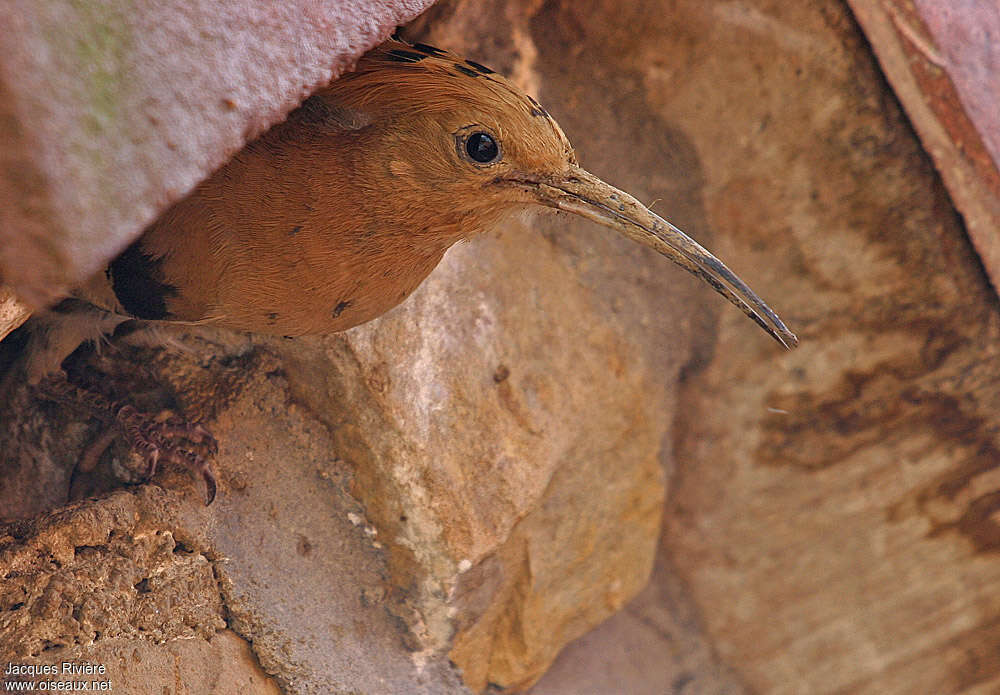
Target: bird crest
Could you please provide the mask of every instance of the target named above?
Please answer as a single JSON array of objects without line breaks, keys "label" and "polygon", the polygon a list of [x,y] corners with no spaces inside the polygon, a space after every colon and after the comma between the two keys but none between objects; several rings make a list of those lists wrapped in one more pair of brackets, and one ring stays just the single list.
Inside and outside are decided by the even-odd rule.
[{"label": "bird crest", "polygon": [[394,37],[366,54],[357,65],[355,71],[344,75],[331,85],[344,109],[344,127],[358,127],[371,121],[378,111],[388,108],[404,109],[411,113],[429,112],[456,107],[467,107],[473,104],[490,104],[507,118],[525,117],[545,123],[546,128],[562,145],[568,159],[575,162],[575,155],[571,144],[556,121],[540,103],[499,73],[484,65],[439,48],[423,43],[406,43]]}]

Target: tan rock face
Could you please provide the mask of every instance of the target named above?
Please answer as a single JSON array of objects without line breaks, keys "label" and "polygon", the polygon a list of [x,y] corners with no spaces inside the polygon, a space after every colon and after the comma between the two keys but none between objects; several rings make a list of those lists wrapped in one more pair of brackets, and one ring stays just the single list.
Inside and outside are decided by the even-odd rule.
[{"label": "tan rock face", "polygon": [[[94,545],[74,554],[59,572],[39,572],[37,566],[6,582],[0,598],[6,616],[0,623],[0,649],[6,664],[56,666],[58,675],[0,677],[3,685],[33,684],[38,691],[44,683],[73,681],[86,683],[90,689],[134,694],[161,693],[167,684],[183,687],[189,692],[277,695],[282,691],[261,668],[247,642],[225,627],[210,562],[199,554],[181,550],[170,539],[170,533],[154,532],[154,537],[141,532],[137,538],[124,533],[105,547],[101,539],[91,539]],[[65,515],[57,528],[27,539],[24,547],[45,560],[54,536],[71,536],[77,524],[94,522],[85,515]],[[95,672],[62,673],[63,661],[76,668],[91,665]],[[133,561],[143,556],[148,560],[158,555],[153,563],[139,568]],[[3,570],[9,570],[6,557],[0,560]],[[116,532],[124,531],[127,524],[114,527]],[[137,588],[129,584],[141,575]],[[123,501],[120,496],[104,509]],[[152,546],[163,552],[148,553]]]},{"label": "tan rock face", "polygon": [[3,574],[2,602],[3,618],[0,622],[0,653],[8,660],[36,659],[46,650],[90,645],[97,639],[147,638],[157,642],[208,636],[224,626],[223,609],[211,564],[205,556],[178,543],[173,533],[142,513],[148,509],[130,495],[120,494],[100,506],[76,506],[35,524],[8,527],[0,533],[0,570]]},{"label": "tan rock face", "polygon": [[887,693],[995,691],[1000,674],[997,652],[997,530],[998,330],[997,302],[944,190],[886,87],[847,10],[841,3],[702,3],[678,2],[662,22],[661,64],[685,66],[673,76],[649,68],[647,80],[695,143],[707,175],[706,203],[721,241],[718,251],[764,271],[803,344],[781,359],[748,348],[741,326],[723,312],[715,357],[686,380],[677,441],[678,473],[672,480],[662,547],[689,588],[717,651],[753,693]]},{"label": "tan rock face", "polygon": [[[326,355],[295,345],[281,348],[292,387],[314,412],[326,413],[340,455],[356,465],[357,493],[389,551],[395,579],[403,590],[422,649],[448,648],[455,623],[461,631],[450,654],[475,690],[491,682],[513,687],[538,677],[563,644],[614,612],[643,586],[650,572],[659,525],[664,483],[658,453],[668,423],[660,398],[661,378],[630,352],[620,324],[578,280],[563,252],[532,230],[513,225],[501,233],[452,250],[436,273],[405,307],[369,325],[325,341]],[[643,303],[634,291],[618,299]]]}]

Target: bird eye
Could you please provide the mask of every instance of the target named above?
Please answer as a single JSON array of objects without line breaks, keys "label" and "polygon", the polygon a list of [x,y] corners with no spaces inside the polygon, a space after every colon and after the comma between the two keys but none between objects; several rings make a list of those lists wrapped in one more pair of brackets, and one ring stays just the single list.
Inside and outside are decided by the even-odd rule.
[{"label": "bird eye", "polygon": [[471,159],[478,163],[485,164],[493,162],[499,158],[500,152],[499,146],[495,138],[488,133],[479,131],[469,135],[465,142],[465,148],[466,152]]}]

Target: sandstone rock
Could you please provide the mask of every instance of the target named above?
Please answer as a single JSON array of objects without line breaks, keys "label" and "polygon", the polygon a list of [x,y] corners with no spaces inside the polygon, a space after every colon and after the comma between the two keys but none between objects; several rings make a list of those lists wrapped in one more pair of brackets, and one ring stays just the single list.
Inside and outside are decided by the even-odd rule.
[{"label": "sandstone rock", "polygon": [[[604,310],[592,289],[582,285],[562,251],[531,230],[514,227],[456,249],[406,306],[371,324],[325,342],[326,355],[292,343],[281,351],[296,396],[328,419],[339,454],[356,466],[357,492],[389,553],[394,580],[405,592],[421,649],[448,649],[474,691],[492,682],[506,687],[522,686],[539,677],[562,645],[612,614],[644,585],[652,566],[664,487],[658,453],[667,424],[657,397],[661,378],[628,351],[617,316]],[[656,325],[655,311],[635,289],[617,297]]]},{"label": "sandstone rock", "polygon": [[802,340],[801,347],[779,360],[748,348],[740,325],[723,313],[714,357],[685,380],[676,458],[662,548],[689,589],[714,647],[751,693],[890,693],[995,691],[1000,683],[998,652],[997,477],[1000,400],[997,302],[945,190],[884,83],[847,9],[840,4],[705,3],[681,1],[665,21],[658,54],[664,65],[685,64],[684,74],[669,82],[650,68],[649,79],[700,152],[709,181],[705,200],[721,242],[718,250],[765,272]]},{"label": "sandstone rock", "polygon": [[141,501],[120,492],[103,504],[69,507],[34,524],[12,525],[1,535],[0,568],[3,573],[3,618],[0,624],[0,651],[8,661],[40,656],[43,651],[76,646],[88,646],[98,639],[136,638],[142,633],[153,642],[208,636],[225,626],[220,598],[210,561],[202,554],[185,547]]},{"label": "sandstone rock", "polygon": [[660,553],[650,584],[620,612],[564,649],[551,668],[529,692],[533,695],[607,695],[611,693],[627,693],[631,695],[662,695],[666,693],[714,693],[736,695],[746,692],[734,670],[722,663],[705,638],[698,611],[665,554]]}]

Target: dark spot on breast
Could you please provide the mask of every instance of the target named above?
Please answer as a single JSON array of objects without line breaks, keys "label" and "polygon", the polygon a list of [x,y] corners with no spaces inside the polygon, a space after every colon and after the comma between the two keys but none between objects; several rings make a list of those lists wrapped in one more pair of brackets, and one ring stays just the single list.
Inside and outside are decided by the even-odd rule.
[{"label": "dark spot on breast", "polygon": [[342,313],[345,309],[349,308],[352,302],[349,299],[344,301],[340,301],[333,309],[331,313],[333,318],[338,318]]},{"label": "dark spot on breast", "polygon": [[465,60],[466,64],[470,66],[480,73],[486,75],[495,73],[495,71],[481,64],[471,60]]},{"label": "dark spot on breast", "polygon": [[463,74],[473,77],[477,77],[480,75],[476,71],[459,64],[456,64],[454,67]]},{"label": "dark spot on breast", "polygon": [[496,369],[493,375],[493,379],[495,383],[501,383],[510,377],[510,369],[506,365],[500,364]]},{"label": "dark spot on breast", "polygon": [[287,234],[291,237],[295,236],[301,231],[302,227],[300,226],[296,226]]},{"label": "dark spot on breast", "polygon": [[276,312],[269,312],[267,315],[268,320],[269,324],[273,324],[277,321],[278,317],[278,313]]},{"label": "dark spot on breast", "polygon": [[166,282],[162,275],[162,258],[157,258],[142,251],[141,239],[130,246],[109,265],[108,270],[114,294],[125,310],[130,314],[138,318],[154,320],[170,318],[170,314],[167,308],[167,299],[178,295],[177,287]]},{"label": "dark spot on breast", "polygon": [[695,676],[690,673],[686,672],[677,676],[672,683],[672,693],[678,695],[691,683],[695,680]]},{"label": "dark spot on breast", "polygon": [[439,56],[446,55],[446,52],[436,47],[421,43],[416,43],[411,46],[414,49],[430,55]]},{"label": "dark spot on breast", "polygon": [[397,49],[393,49],[388,52],[387,57],[390,61],[406,63],[416,63],[426,58],[425,54],[416,52]]}]

